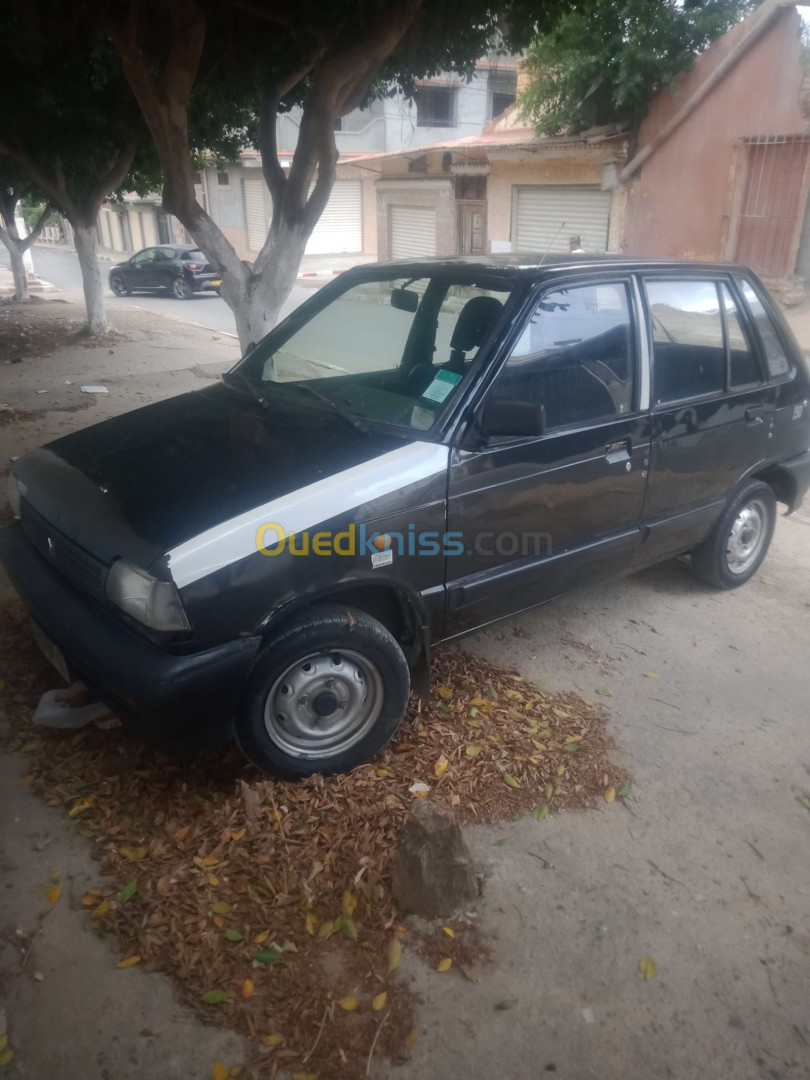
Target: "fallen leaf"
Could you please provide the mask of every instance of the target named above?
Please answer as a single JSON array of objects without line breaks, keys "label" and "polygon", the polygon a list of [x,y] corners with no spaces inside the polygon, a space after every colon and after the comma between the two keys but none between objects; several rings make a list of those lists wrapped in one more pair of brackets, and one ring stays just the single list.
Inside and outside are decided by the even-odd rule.
[{"label": "fallen leaf", "polygon": [[340,928],[344,936],[350,940],[354,941],[357,940],[358,934],[357,928],[352,918],[347,916],[342,919]]},{"label": "fallen leaf", "polygon": [[360,1000],[355,997],[346,997],[339,999],[338,1003],[340,1007],[346,1011],[354,1011],[360,1006]]},{"label": "fallen leaf", "polygon": [[[311,1073],[297,1072],[292,1074],[292,1080],[318,1080],[318,1073]],[[353,622],[348,625],[353,625],[354,620],[350,613],[348,613]]]},{"label": "fallen leaf", "polygon": [[243,940],[243,935],[238,930],[231,928],[227,928],[224,935],[229,942],[239,942]]},{"label": "fallen leaf", "polygon": [[342,912],[345,916],[350,917],[354,914],[357,904],[357,899],[350,891],[344,891],[341,900],[341,908]]},{"label": "fallen leaf", "polygon": [[121,891],[121,899],[123,902],[127,902],[135,896],[137,892],[137,881],[133,880],[126,884]]},{"label": "fallen leaf", "polygon": [[445,699],[453,698],[453,691],[451,687],[445,686],[438,686],[438,692],[441,697]]},{"label": "fallen leaf", "polygon": [[255,944],[260,945],[264,943],[269,938],[270,934],[270,930],[265,930],[256,935],[253,940]]},{"label": "fallen leaf", "polygon": [[284,1041],[284,1037],[276,1032],[262,1037],[262,1042],[265,1046],[272,1047],[281,1045]]},{"label": "fallen leaf", "polygon": [[220,879],[213,873],[208,873],[208,882],[210,886],[214,888],[218,887],[220,883]]},{"label": "fallen leaf", "polygon": [[12,1060],[14,1056],[13,1052],[10,1048],[6,1048],[0,1055],[0,1067],[3,1067],[9,1064]]},{"label": "fallen leaf", "polygon": [[606,802],[610,804],[614,802],[616,798],[616,789],[612,786],[610,786],[604,790],[604,798]]},{"label": "fallen leaf", "polygon": [[61,895],[61,886],[57,884],[51,886],[47,891],[47,898],[49,903],[53,904],[57,902]]},{"label": "fallen leaf", "polygon": [[451,938],[455,938],[455,931],[451,928],[447,926],[443,926],[442,929],[445,935]]},{"label": "fallen leaf", "polygon": [[219,1004],[228,1000],[228,995],[226,991],[221,989],[213,989],[206,992],[202,995],[203,1002],[207,1004]]},{"label": "fallen leaf", "polygon": [[486,690],[486,696],[492,700],[497,700],[498,695],[494,688],[491,687]]},{"label": "fallen leaf", "polygon": [[101,895],[101,890],[90,890],[82,897],[81,902],[83,906],[88,907],[97,904]]},{"label": "fallen leaf", "polygon": [[583,748],[579,742],[568,742],[564,746],[565,752],[574,753],[578,752]]},{"label": "fallen leaf", "polygon": [[470,705],[476,707],[484,707],[487,703],[484,699],[480,697],[476,697],[470,701]]},{"label": "fallen leaf", "polygon": [[617,796],[624,797],[630,794],[630,789],[628,784],[624,783],[620,787],[617,792]]},{"label": "fallen leaf", "polygon": [[415,1030],[411,1030],[406,1037],[404,1041],[405,1049],[410,1051],[414,1049],[418,1042],[418,1034]]},{"label": "fallen leaf", "polygon": [[400,963],[402,955],[402,947],[401,943],[397,938],[393,938],[389,944],[388,951],[388,972],[390,973],[397,969]]},{"label": "fallen leaf", "polygon": [[212,920],[215,926],[220,929],[223,929],[225,925],[224,917],[217,915],[212,916]]},{"label": "fallen leaf", "polygon": [[540,821],[550,818],[550,814],[548,805],[544,804],[544,805],[535,807],[531,813],[532,819]]},{"label": "fallen leaf", "polygon": [[95,800],[91,798],[86,798],[76,802],[69,812],[67,817],[74,819],[94,806]]},{"label": "fallen leaf", "polygon": [[558,776],[563,777],[567,767],[563,764],[558,765],[556,772]]},{"label": "fallen leaf", "polygon": [[109,900],[105,899],[91,912],[91,917],[94,919],[100,919],[110,911],[110,904]]},{"label": "fallen leaf", "polygon": [[614,695],[612,690],[608,688],[597,688],[595,692],[602,696],[609,697],[613,697]]},{"label": "fallen leaf", "polygon": [[272,948],[267,950],[259,950],[254,955],[254,960],[259,963],[266,965],[276,964],[281,957],[281,953]]},{"label": "fallen leaf", "polygon": [[482,748],[480,745],[468,745],[465,750],[466,755],[469,757],[476,757],[481,754]]},{"label": "fallen leaf", "polygon": [[233,910],[232,904],[222,901],[217,901],[211,907],[211,911],[217,915],[229,915]]},{"label": "fallen leaf", "polygon": [[20,752],[24,754],[29,754],[34,752],[39,748],[41,743],[39,739],[28,739],[20,746]]},{"label": "fallen leaf", "polygon": [[660,675],[656,673],[649,672],[644,674],[643,678],[644,677],[652,680],[659,679]]},{"label": "fallen leaf", "polygon": [[385,1007],[387,1000],[387,992],[384,991],[375,995],[372,1001],[372,1007],[373,1011],[380,1011]]},{"label": "fallen leaf", "polygon": [[449,766],[449,762],[445,755],[441,755],[434,765],[434,773],[436,777],[442,777],[447,771]]},{"label": "fallen leaf", "polygon": [[125,845],[118,849],[119,854],[128,861],[135,862],[143,860],[147,854],[146,848],[142,847],[136,847]]},{"label": "fallen leaf", "polygon": [[452,966],[453,962],[452,958],[448,957],[443,957],[439,962],[436,969],[440,972],[445,972],[449,970]]},{"label": "fallen leaf", "polygon": [[508,786],[512,788],[520,788],[521,786],[520,782],[513,776],[511,774],[505,773],[503,776],[504,783]]},{"label": "fallen leaf", "polygon": [[117,963],[116,967],[119,969],[127,969],[132,968],[141,963],[141,957],[138,955],[133,955]]},{"label": "fallen leaf", "polygon": [[645,980],[650,981],[656,974],[656,966],[654,960],[649,955],[645,955],[640,962],[640,970]]},{"label": "fallen leaf", "polygon": [[[213,867],[219,865],[220,860],[213,856],[206,856],[200,860],[200,865],[205,868]],[[195,858],[195,862],[197,861]]]},{"label": "fallen leaf", "polygon": [[243,982],[241,989],[241,994],[244,1000],[249,1000],[253,996],[255,988],[253,981],[247,977]]},{"label": "fallen leaf", "polygon": [[375,775],[379,778],[389,778],[395,775],[389,769],[385,768],[377,768],[375,771]]},{"label": "fallen leaf", "polygon": [[220,1062],[216,1062],[212,1069],[211,1076],[211,1080],[229,1080],[230,1071],[228,1067]]},{"label": "fallen leaf", "polygon": [[[544,789],[544,794],[546,799],[551,799],[554,793],[553,784],[547,783]],[[564,774],[564,767],[563,772]]]},{"label": "fallen leaf", "polygon": [[175,832],[174,836],[176,840],[181,841],[185,840],[188,836],[191,830],[191,826],[184,826],[179,829]]},{"label": "fallen leaf", "polygon": [[231,831],[230,835],[232,841],[237,842],[241,840],[246,834],[247,829],[243,826],[240,830]]},{"label": "fallen leaf", "polygon": [[319,928],[317,937],[321,938],[328,938],[335,930],[335,926],[334,921],[330,920],[322,922]]},{"label": "fallen leaf", "polygon": [[315,936],[318,925],[318,917],[314,912],[310,912],[306,915],[305,922],[305,928],[307,933],[312,936]]}]

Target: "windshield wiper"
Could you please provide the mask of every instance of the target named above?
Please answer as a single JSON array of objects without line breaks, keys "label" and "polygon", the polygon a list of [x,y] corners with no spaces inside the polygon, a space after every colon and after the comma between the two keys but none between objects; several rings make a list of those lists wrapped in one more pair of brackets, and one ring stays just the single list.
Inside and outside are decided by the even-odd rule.
[{"label": "windshield wiper", "polygon": [[370,430],[366,424],[340,405],[332,398],[304,382],[305,383],[295,383],[290,385],[309,394],[329,406],[331,410],[353,428],[362,433],[368,434]]},{"label": "windshield wiper", "polygon": [[237,383],[249,392],[251,397],[266,411],[271,407],[258,389],[239,369],[222,373],[222,379],[227,385]]}]

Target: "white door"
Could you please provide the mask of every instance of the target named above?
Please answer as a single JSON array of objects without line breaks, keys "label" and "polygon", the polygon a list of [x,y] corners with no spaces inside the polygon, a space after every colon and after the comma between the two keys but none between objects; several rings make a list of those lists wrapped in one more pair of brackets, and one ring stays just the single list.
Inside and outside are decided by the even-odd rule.
[{"label": "white door", "polygon": [[436,213],[434,208],[407,206],[390,206],[389,211],[390,242],[389,247],[390,259],[418,259],[436,255]]},{"label": "white door", "polygon": [[535,186],[517,186],[513,188],[512,244],[514,252],[529,252],[538,254],[568,252],[570,237],[580,236],[581,245],[586,252],[605,252],[607,245],[610,203],[610,193],[597,187],[588,187],[539,185]]},{"label": "white door", "polygon": [[259,177],[248,177],[242,179],[242,185],[248,246],[251,251],[260,251],[264,244],[268,229],[265,211],[263,178]]},{"label": "white door", "polygon": [[362,205],[361,180],[338,180],[334,184],[328,204],[315,227],[306,246],[306,254],[362,253]]}]

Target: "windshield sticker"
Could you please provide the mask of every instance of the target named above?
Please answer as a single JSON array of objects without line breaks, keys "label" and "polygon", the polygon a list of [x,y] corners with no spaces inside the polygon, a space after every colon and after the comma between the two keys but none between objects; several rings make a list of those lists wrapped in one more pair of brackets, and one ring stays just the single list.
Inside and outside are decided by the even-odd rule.
[{"label": "windshield sticker", "polygon": [[445,370],[441,370],[437,374],[433,381],[427,388],[422,395],[423,399],[440,404],[444,402],[453,389],[461,380],[461,376]]}]

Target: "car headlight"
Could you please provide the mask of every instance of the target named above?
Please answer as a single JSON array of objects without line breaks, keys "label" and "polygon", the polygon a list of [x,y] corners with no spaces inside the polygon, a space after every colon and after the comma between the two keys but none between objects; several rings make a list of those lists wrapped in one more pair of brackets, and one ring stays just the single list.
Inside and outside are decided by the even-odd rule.
[{"label": "car headlight", "polygon": [[124,559],[120,559],[112,565],[107,577],[106,592],[108,599],[123,611],[150,629],[162,632],[188,631],[190,627],[175,587],[170,583],[157,579],[147,572]]},{"label": "car headlight", "polygon": [[26,489],[12,472],[9,476],[7,487],[7,494],[9,503],[14,516],[19,518],[21,513],[21,496]]}]

